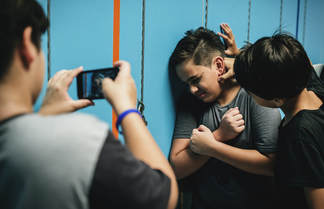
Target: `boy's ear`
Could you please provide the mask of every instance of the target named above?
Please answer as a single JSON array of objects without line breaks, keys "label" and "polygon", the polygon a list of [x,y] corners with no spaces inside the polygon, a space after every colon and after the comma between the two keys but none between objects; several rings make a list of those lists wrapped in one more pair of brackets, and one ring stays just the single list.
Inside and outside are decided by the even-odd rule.
[{"label": "boy's ear", "polygon": [[218,73],[218,76],[220,76],[224,74],[225,73],[225,69],[224,60],[221,56],[215,56],[212,61],[213,69],[216,69]]},{"label": "boy's ear", "polygon": [[32,39],[32,28],[29,26],[24,29],[21,42],[19,46],[18,47],[19,54],[23,64],[25,68],[29,68],[29,67],[34,60],[37,54],[37,49],[35,45],[33,44]]}]

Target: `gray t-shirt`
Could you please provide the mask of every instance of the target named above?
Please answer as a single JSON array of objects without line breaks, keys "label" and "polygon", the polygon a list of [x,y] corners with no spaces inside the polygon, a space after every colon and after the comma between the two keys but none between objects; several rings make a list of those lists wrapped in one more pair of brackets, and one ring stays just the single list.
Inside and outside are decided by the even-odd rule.
[{"label": "gray t-shirt", "polygon": [[[226,143],[235,147],[246,149],[254,149],[264,154],[268,154],[276,152],[276,147],[279,127],[281,119],[279,110],[260,106],[256,104],[251,96],[242,88],[241,88],[237,95],[230,104],[222,107],[216,103],[206,104],[199,101],[192,96],[185,97],[178,108],[173,137],[175,139],[186,138],[190,138],[193,129],[202,124],[206,126],[213,131],[218,128],[223,115],[231,108],[238,107],[240,112],[243,116],[245,123],[245,130],[234,139],[227,142]],[[210,158],[207,163],[192,176],[193,196],[193,208],[214,208],[217,204],[219,208],[255,208],[259,207],[258,202],[269,202],[271,193],[272,180],[264,176],[251,174],[233,167],[225,163],[214,158]]]},{"label": "gray t-shirt", "polygon": [[[28,114],[10,120],[0,126],[0,161],[1,165],[0,182],[1,204],[7,208],[40,208],[47,204],[47,208],[67,208],[67,203],[69,203],[69,208],[74,209],[76,205],[81,209],[88,209],[88,199],[87,195],[90,187],[93,173],[99,153],[108,133],[108,125],[88,115],[74,114],[43,117],[37,114]],[[3,198],[4,193],[7,198]]]},{"label": "gray t-shirt", "polygon": [[9,118],[0,122],[0,209],[98,209],[107,208],[140,209],[144,208],[159,209],[166,208],[169,199],[170,185],[170,180],[165,174],[158,170],[154,170],[143,162],[136,159],[130,151],[117,140],[113,136],[107,124],[89,115],[81,114],[67,114],[55,116],[43,116],[36,114],[27,114]]}]

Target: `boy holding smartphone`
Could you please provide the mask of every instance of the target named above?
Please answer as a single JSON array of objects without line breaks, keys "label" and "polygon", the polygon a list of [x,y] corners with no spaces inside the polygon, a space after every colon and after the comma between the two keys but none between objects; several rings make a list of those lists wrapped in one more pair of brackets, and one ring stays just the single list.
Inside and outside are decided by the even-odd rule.
[{"label": "boy holding smartphone", "polygon": [[177,201],[177,186],[174,174],[168,162],[154,140],[140,116],[134,109],[136,105],[136,89],[134,81],[130,73],[130,65],[126,62],[120,61],[114,65],[121,70],[114,81],[108,78],[103,80],[103,93],[118,115],[123,131],[127,147],[123,146],[119,141],[115,140],[107,124],[91,116],[82,114],[69,114],[69,112],[91,105],[91,101],[86,99],[73,101],[67,93],[68,88],[72,81],[82,70],[82,67],[71,71],[60,71],[50,80],[44,102],[39,114],[33,113],[33,107],[42,87],[44,71],[44,56],[41,49],[41,36],[46,30],[48,26],[48,21],[41,6],[34,0],[0,0],[0,7],[0,152],[0,207],[8,209],[46,209],[129,208],[150,208],[173,209]]}]

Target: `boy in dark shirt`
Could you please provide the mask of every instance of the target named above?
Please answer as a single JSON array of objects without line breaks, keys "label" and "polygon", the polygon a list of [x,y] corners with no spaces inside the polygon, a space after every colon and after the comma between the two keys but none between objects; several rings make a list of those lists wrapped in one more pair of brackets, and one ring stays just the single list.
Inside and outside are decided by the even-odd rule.
[{"label": "boy in dark shirt", "polygon": [[260,39],[239,54],[236,58],[234,64],[234,68],[235,76],[240,85],[250,93],[258,104],[268,107],[279,107],[285,113],[285,117],[282,121],[279,131],[278,150],[276,162],[275,175],[281,199],[281,208],[323,208],[324,204],[324,107],[323,103],[324,95],[324,89],[323,84],[316,75],[312,65],[302,45],[295,39],[289,35],[279,34],[271,37],[265,37]]}]

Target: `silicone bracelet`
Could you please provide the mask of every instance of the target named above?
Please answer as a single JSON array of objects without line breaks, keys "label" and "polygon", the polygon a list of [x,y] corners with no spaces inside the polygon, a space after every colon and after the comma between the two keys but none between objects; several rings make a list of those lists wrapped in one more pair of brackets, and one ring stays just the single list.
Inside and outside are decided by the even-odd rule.
[{"label": "silicone bracelet", "polygon": [[141,113],[137,110],[135,109],[129,109],[123,112],[119,115],[117,120],[116,125],[117,130],[119,130],[119,127],[121,123],[124,118],[125,117],[130,113],[136,113],[140,115],[142,117]]}]

